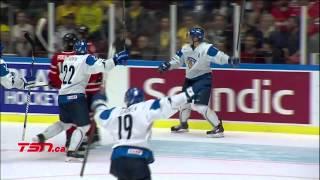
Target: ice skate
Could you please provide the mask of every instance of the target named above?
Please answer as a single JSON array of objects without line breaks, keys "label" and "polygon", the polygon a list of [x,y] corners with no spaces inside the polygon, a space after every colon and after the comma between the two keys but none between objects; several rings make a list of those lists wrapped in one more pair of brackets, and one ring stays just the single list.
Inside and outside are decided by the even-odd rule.
[{"label": "ice skate", "polygon": [[31,139],[33,140],[31,141],[39,143],[44,143],[46,139],[45,138],[43,134],[39,134]]},{"label": "ice skate", "polygon": [[68,151],[66,156],[66,160],[64,161],[68,162],[73,161],[77,161],[82,162],[84,158],[84,155],[77,153],[79,152],[73,151]]},{"label": "ice skate", "polygon": [[222,123],[220,123],[220,124],[213,129],[214,130],[208,131],[206,133],[209,138],[210,137],[215,138],[219,138],[224,137],[224,129]]},{"label": "ice skate", "polygon": [[180,125],[174,126],[171,127],[171,132],[178,133],[188,132],[188,124],[186,123],[181,123]]}]

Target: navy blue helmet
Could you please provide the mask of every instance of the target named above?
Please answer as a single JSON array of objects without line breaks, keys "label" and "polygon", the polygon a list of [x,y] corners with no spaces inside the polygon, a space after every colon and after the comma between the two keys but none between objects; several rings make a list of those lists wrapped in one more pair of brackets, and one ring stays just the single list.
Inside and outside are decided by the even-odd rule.
[{"label": "navy blue helmet", "polygon": [[78,39],[77,38],[75,34],[73,33],[68,33],[63,36],[63,40],[64,48],[67,50],[72,50],[74,46]]},{"label": "navy blue helmet", "polygon": [[144,94],[143,90],[136,88],[131,88],[127,90],[125,94],[125,102],[127,106],[128,107],[133,104],[135,104],[143,101],[144,99]]},{"label": "navy blue helmet", "polygon": [[76,42],[74,46],[74,51],[77,52],[75,53],[80,55],[87,54],[88,49],[87,42],[83,40],[80,40]]},{"label": "navy blue helmet", "polygon": [[199,41],[203,41],[204,37],[204,30],[202,28],[198,27],[194,27],[189,30],[189,35],[191,38],[195,38],[195,37],[199,39]]}]

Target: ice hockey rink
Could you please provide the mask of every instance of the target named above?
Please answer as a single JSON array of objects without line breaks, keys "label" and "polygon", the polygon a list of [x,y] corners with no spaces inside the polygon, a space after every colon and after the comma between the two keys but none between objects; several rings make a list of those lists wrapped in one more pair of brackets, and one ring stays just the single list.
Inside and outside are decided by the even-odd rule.
[{"label": "ice hockey rink", "polygon": [[[151,166],[153,180],[241,180],[300,180],[319,179],[319,135],[296,135],[269,133],[225,132],[225,138],[215,139],[205,137],[205,132],[198,130],[192,130],[188,133],[182,134],[171,134],[168,129],[154,129],[151,144],[156,160]],[[64,162],[64,153],[56,152],[52,153],[44,152],[37,153],[25,152],[19,152],[19,148],[17,144],[21,140],[23,123],[11,123],[1,122],[1,180],[11,180],[16,179],[20,180],[35,179],[47,180],[62,179],[66,180],[83,179],[90,179],[90,180],[101,179],[111,180],[116,179],[108,173],[110,162],[111,141],[107,133],[102,130],[102,145],[91,151],[83,178],[79,176],[81,163],[68,163]],[[43,130],[49,124],[27,124],[26,142],[31,142],[32,137]],[[64,133],[50,140],[56,147],[64,145]]]}]

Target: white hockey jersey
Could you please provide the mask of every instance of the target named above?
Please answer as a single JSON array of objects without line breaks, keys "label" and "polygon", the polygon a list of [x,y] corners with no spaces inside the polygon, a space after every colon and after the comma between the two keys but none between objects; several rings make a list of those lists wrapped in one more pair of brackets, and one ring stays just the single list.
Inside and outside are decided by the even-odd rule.
[{"label": "white hockey jersey", "polygon": [[213,45],[205,42],[201,42],[194,50],[191,46],[191,44],[187,44],[182,47],[182,49],[177,52],[175,56],[172,57],[170,62],[171,66],[170,69],[174,69],[178,68],[184,64],[186,65],[186,78],[191,79],[195,78],[206,73],[212,72],[211,71],[210,65],[211,63],[222,64],[227,64],[228,62],[229,56],[215,48]]},{"label": "white hockey jersey", "polygon": [[159,99],[154,99],[132,105],[127,108],[114,107],[110,109],[104,105],[99,106],[96,110],[95,116],[95,120],[108,131],[109,131],[116,143],[113,148],[124,145],[148,148],[148,141],[151,136],[151,130],[154,120],[164,118],[168,118],[175,114],[180,106],[187,103],[187,98],[184,92],[171,97],[167,97]]},{"label": "white hockey jersey", "polygon": [[10,71],[7,67],[7,65],[3,59],[1,57],[0,59],[0,81],[1,85],[8,89],[16,88],[21,89],[25,88],[24,87],[24,82],[23,78],[19,76],[19,75],[15,73]]},{"label": "white hockey jersey", "polygon": [[59,95],[76,94],[80,93],[85,94],[85,89],[88,83],[91,74],[110,71],[115,65],[112,59],[104,60],[106,59],[98,59],[91,55],[88,54],[84,55],[74,55],[66,57],[64,61],[57,64],[59,68],[60,73],[59,77],[60,77],[62,83],[61,87],[59,91]]}]

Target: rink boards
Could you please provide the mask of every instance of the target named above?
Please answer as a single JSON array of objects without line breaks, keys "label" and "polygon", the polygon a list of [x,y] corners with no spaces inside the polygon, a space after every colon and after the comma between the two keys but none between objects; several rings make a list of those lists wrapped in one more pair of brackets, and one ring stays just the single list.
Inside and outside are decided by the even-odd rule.
[{"label": "rink boards", "polygon": [[[283,65],[266,65],[242,64],[238,67],[224,66],[213,66],[213,86],[210,106],[216,111],[219,117],[225,121],[225,126],[226,130],[244,131],[256,131],[279,132],[310,134],[319,134],[319,66]],[[123,105],[123,96],[127,88],[132,86],[143,88],[147,99],[161,97],[174,94],[180,91],[184,80],[184,70],[183,68],[162,74],[158,73],[156,68],[160,62],[156,61],[145,61],[133,60],[128,62],[128,66],[124,67],[117,67],[104,77],[106,78],[107,93],[110,105]],[[57,97],[57,91],[48,87],[43,87],[32,90],[31,95],[31,101],[29,111],[31,113],[28,117],[28,122],[52,122],[58,120]],[[26,91],[12,90],[5,90],[1,88],[0,93],[1,121],[23,121],[24,117]],[[30,65],[31,58],[5,57],[10,69],[19,73],[25,74]],[[47,73],[48,75],[49,59],[45,58],[37,58],[35,66],[36,82],[48,83]],[[199,114],[193,113],[191,118],[195,120],[190,123],[191,128],[200,129],[210,129],[210,125],[205,121],[198,119],[203,119]],[[178,122],[171,120],[160,120],[155,122],[155,127],[169,127]],[[178,118],[175,115],[173,119]]]}]

